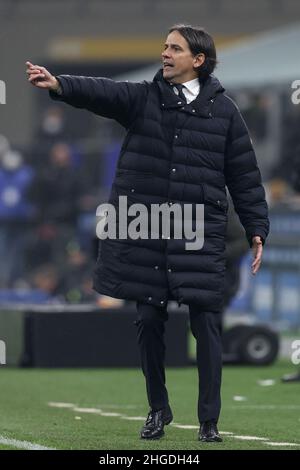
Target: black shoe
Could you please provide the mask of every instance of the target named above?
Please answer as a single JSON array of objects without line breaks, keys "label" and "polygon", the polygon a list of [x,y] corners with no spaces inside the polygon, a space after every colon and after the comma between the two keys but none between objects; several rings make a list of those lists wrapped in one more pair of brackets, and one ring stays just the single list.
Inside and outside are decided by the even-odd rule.
[{"label": "black shoe", "polygon": [[146,439],[157,439],[161,438],[164,434],[164,425],[168,425],[173,419],[172,411],[169,405],[166,407],[156,411],[152,410],[149,411],[146,421],[141,431],[141,438]]},{"label": "black shoe", "polygon": [[222,439],[219,434],[216,423],[213,421],[207,421],[200,424],[199,434],[198,437],[199,441],[208,442],[222,442]]},{"label": "black shoe", "polygon": [[298,372],[296,373],[284,375],[281,379],[282,382],[285,383],[300,382],[300,372]]}]

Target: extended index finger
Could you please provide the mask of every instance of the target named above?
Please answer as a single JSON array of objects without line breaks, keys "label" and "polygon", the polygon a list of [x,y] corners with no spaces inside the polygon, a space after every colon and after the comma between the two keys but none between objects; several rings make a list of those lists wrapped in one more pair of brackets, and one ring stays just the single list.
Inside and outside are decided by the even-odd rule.
[{"label": "extended index finger", "polygon": [[44,67],[42,66],[40,66],[36,64],[35,65],[28,61],[27,60],[26,65],[32,69],[44,70]]}]

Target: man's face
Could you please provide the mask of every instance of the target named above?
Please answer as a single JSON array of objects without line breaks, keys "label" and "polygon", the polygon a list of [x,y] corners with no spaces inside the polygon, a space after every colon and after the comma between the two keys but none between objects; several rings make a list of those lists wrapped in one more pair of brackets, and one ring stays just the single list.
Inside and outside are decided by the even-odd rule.
[{"label": "man's face", "polygon": [[198,77],[197,67],[201,66],[205,59],[204,53],[198,54],[197,56],[193,56],[188,44],[184,37],[177,31],[172,31],[167,37],[164,49],[162,53],[163,69],[163,77],[167,80],[173,83],[183,83]]}]

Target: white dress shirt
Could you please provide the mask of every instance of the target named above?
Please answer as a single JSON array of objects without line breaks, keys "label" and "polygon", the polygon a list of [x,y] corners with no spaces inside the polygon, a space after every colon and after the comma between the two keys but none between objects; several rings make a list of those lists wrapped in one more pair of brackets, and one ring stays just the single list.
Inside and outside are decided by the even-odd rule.
[{"label": "white dress shirt", "polygon": [[[200,79],[196,78],[181,84],[185,87],[182,90],[188,104],[194,100],[195,100],[198,95],[200,91],[200,85],[199,80]],[[171,83],[174,87],[175,89],[176,85]],[[176,93],[176,90],[173,91]]]},{"label": "white dress shirt", "polygon": [[199,80],[200,79],[196,78],[194,79],[193,79],[184,83],[183,84],[184,87],[183,90],[182,90],[186,98],[188,104],[194,100],[198,95],[200,91],[200,85]]}]

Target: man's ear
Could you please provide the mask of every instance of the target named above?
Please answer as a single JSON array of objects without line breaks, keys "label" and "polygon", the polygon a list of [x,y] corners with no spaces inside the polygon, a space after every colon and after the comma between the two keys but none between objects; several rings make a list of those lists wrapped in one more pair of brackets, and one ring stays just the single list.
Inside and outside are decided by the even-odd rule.
[{"label": "man's ear", "polygon": [[197,68],[201,66],[205,61],[205,57],[204,53],[201,53],[197,54],[194,58],[194,67]]}]

